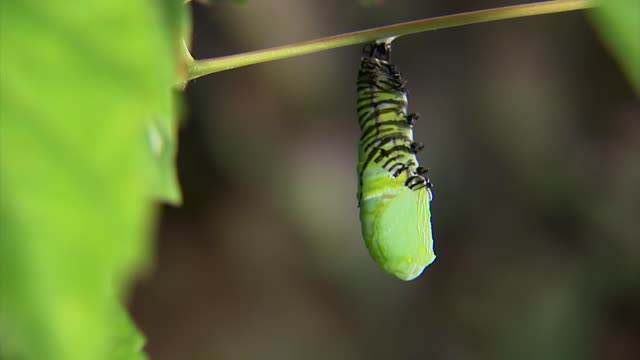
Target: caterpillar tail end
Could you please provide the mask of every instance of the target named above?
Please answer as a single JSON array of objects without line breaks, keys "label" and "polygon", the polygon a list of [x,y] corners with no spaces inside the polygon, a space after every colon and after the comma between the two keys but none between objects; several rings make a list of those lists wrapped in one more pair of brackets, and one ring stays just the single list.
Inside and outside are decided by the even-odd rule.
[{"label": "caterpillar tail end", "polygon": [[398,268],[394,269],[390,269],[384,268],[385,271],[401,280],[406,281],[410,281],[415,279],[419,277],[429,265],[435,261],[436,256],[432,255],[427,261],[420,262],[416,261],[418,259],[407,259],[407,264],[399,270]]},{"label": "caterpillar tail end", "polygon": [[381,38],[371,43],[366,44],[363,49],[363,55],[366,57],[375,58],[387,61],[390,61],[391,47],[391,42],[398,37],[397,36],[393,36],[389,37]]},{"label": "caterpillar tail end", "polygon": [[399,36],[392,36],[388,37],[382,38],[376,40],[375,43],[378,44],[385,44],[390,46],[391,42],[397,38]]}]

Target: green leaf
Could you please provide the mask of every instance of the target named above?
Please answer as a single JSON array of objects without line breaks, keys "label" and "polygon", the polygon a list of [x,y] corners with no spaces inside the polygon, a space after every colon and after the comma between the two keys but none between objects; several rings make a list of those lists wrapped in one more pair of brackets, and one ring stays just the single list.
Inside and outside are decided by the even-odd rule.
[{"label": "green leaf", "polygon": [[600,6],[591,11],[594,24],[605,42],[617,59],[634,89],[637,94],[640,95],[640,1],[636,0],[608,0],[599,2]]},{"label": "green leaf", "polygon": [[[179,205],[183,203],[176,168],[178,124],[177,119],[179,115],[175,105],[175,95],[167,93],[168,98],[164,102],[167,106],[163,108],[161,112],[151,115],[147,120],[146,124],[148,145],[147,162],[151,176],[150,192],[152,197],[173,205]],[[186,85],[187,69],[189,64],[193,59],[187,49],[190,45],[192,26],[191,17],[187,6],[176,0],[169,0],[162,4],[160,14],[169,34],[173,57],[176,61],[173,84],[179,84]]]},{"label": "green leaf", "polygon": [[[175,202],[179,197],[173,166],[176,126],[173,99],[169,89],[176,79],[174,34],[168,23],[166,9],[177,9],[176,17],[183,16],[177,0],[153,1],[110,0],[65,1],[5,0],[0,3],[0,255],[0,358],[68,360],[134,359],[145,358],[141,350],[143,338],[127,318],[119,300],[132,276],[148,263],[148,232],[153,219],[152,194]],[[150,146],[149,126],[166,138],[161,152]]]},{"label": "green leaf", "polygon": [[175,165],[177,149],[177,124],[176,120],[177,115],[174,110],[167,110],[148,119],[146,124],[148,145],[148,160],[149,170],[152,175],[150,184],[151,196],[159,200],[164,201],[173,205],[180,205],[182,201]]}]

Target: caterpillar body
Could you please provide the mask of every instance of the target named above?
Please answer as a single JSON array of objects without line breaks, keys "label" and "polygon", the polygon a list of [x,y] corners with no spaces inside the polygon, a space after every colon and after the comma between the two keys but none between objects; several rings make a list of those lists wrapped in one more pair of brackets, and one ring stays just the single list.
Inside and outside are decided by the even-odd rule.
[{"label": "caterpillar body", "polygon": [[365,45],[358,75],[357,88],[357,110],[361,132],[359,143],[358,184],[358,199],[363,237],[373,259],[387,272],[407,281],[418,277],[435,258],[430,217],[430,203],[432,196],[431,183],[426,175],[426,169],[419,166],[416,154],[424,146],[413,141],[413,125],[418,116],[414,114],[407,114],[408,102],[405,83],[400,74],[390,62],[390,39]]}]

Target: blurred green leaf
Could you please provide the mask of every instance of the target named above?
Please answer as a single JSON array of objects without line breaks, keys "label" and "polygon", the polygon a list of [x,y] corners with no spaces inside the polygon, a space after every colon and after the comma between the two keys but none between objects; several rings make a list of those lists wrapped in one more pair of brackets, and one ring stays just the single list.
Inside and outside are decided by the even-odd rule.
[{"label": "blurred green leaf", "polygon": [[[148,162],[151,179],[150,189],[152,196],[159,200],[175,205],[181,205],[182,199],[175,163],[177,154],[178,110],[175,106],[176,100],[174,95],[167,91],[164,106],[159,113],[151,114],[147,120],[146,125],[148,148]],[[178,0],[165,0],[158,10],[170,37],[171,51],[176,62],[175,67],[173,84],[184,83],[187,73],[187,62],[192,59],[185,57],[184,46],[188,46],[190,42],[192,26],[190,13],[186,10],[190,8]]]},{"label": "blurred green leaf", "polygon": [[[175,108],[169,88],[176,79],[175,34],[167,21],[168,16],[183,17],[181,1],[74,1],[46,2],[30,0],[7,0],[0,3],[0,262],[0,358],[69,360],[132,359],[145,358],[141,350],[143,339],[126,316],[118,300],[133,274],[148,262],[148,229],[153,217],[151,194],[176,202],[179,196],[173,165],[176,131]],[[150,127],[164,138],[162,148],[150,146]]]},{"label": "blurred green leaf", "polygon": [[618,60],[637,94],[640,95],[640,1],[636,0],[607,0],[599,2],[599,6],[592,11],[592,17],[595,25],[607,45]]},{"label": "blurred green leaf", "polygon": [[176,172],[175,161],[177,149],[177,130],[176,115],[174,110],[168,110],[165,112],[152,117],[147,120],[148,153],[149,157],[148,162],[152,176],[150,181],[151,195],[159,200],[165,201],[174,205],[180,205],[182,200]]},{"label": "blurred green leaf", "polygon": [[116,331],[114,331],[115,338],[111,339],[109,352],[105,358],[112,359],[141,360],[147,358],[142,350],[145,342],[144,337],[130,320],[125,310],[120,304],[114,303],[112,309],[112,320]]}]

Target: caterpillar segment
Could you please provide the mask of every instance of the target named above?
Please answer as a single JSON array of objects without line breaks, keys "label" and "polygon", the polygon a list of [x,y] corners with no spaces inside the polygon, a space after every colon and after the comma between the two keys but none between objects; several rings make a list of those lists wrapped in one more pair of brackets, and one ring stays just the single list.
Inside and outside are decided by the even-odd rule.
[{"label": "caterpillar segment", "polygon": [[432,198],[432,185],[427,176],[427,170],[420,166],[416,154],[425,147],[413,140],[413,126],[419,115],[408,113],[408,102],[405,83],[400,74],[390,62],[391,46],[389,40],[369,44],[364,47],[357,83],[357,112],[361,131],[358,168],[359,183],[357,195],[364,241],[372,257],[385,271],[403,280],[412,280],[419,276],[427,266],[435,260],[430,217],[430,202]]}]

